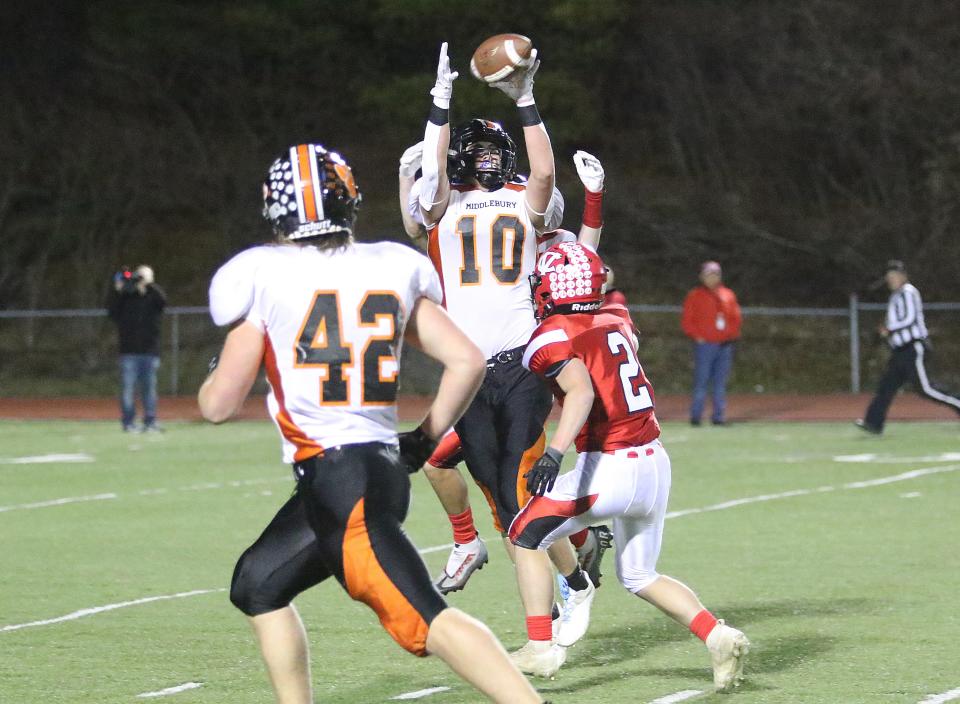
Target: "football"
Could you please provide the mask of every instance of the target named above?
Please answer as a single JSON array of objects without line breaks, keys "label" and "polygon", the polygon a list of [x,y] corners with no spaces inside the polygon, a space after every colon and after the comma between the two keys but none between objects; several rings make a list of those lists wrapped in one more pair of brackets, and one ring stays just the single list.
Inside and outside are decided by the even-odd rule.
[{"label": "football", "polygon": [[485,40],[475,51],[470,62],[470,68],[473,75],[477,78],[487,83],[492,83],[504,80],[514,71],[516,67],[529,58],[532,50],[532,41],[527,37],[520,34],[497,34]]}]

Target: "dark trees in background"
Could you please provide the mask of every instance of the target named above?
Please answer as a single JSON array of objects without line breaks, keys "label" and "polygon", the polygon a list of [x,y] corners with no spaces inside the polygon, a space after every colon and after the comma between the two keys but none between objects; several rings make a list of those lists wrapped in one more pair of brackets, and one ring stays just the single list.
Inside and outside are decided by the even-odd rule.
[{"label": "dark trees in background", "polygon": [[718,258],[746,304],[834,304],[876,276],[878,266],[890,256],[908,260],[928,299],[960,299],[956,270],[960,247],[960,9],[946,0],[814,0],[755,2],[729,0],[508,2],[267,0],[226,3],[113,2],[3,3],[3,24],[11,35],[0,42],[0,307],[98,306],[109,276],[119,264],[152,263],[175,304],[203,304],[211,270],[233,252],[265,237],[258,204],[261,174],[277,151],[293,141],[318,140],[347,154],[364,194],[361,237],[403,238],[395,208],[396,161],[404,148],[421,137],[440,40],[450,41],[452,61],[462,74],[455,87],[454,120],[479,115],[500,119],[519,137],[519,124],[506,98],[468,76],[469,53],[488,34],[513,30],[533,36],[543,59],[536,95],[553,137],[567,208],[566,226],[576,230],[582,197],[569,157],[577,147],[595,152],[607,167],[606,230],[601,250],[617,265],[619,283],[635,301],[678,302],[704,258]]}]

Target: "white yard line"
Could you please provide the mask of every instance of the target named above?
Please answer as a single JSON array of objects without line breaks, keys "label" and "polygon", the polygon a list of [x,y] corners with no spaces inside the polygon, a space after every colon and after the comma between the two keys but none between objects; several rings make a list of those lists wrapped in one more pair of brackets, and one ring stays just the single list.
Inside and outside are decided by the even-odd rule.
[{"label": "white yard line", "polygon": [[122,608],[159,601],[183,598],[199,595],[226,591],[225,587],[217,589],[207,589],[195,590],[168,595],[151,596],[138,599],[82,609],[63,616],[47,619],[0,627],[0,632],[14,631],[27,628],[47,625],[74,620],[97,614]]},{"label": "white yard line", "polygon": [[938,694],[929,695],[917,704],[942,704],[945,702],[952,701],[960,698],[960,688],[956,688],[949,691]]},{"label": "white yard line", "polygon": [[700,690],[684,690],[652,700],[649,704],[673,704],[693,698],[704,694],[704,691]]},{"label": "white yard line", "polygon": [[935,474],[957,471],[960,467],[960,464],[956,464],[937,467],[923,468],[913,470],[896,475],[868,480],[848,483],[844,484],[842,488],[847,489],[852,489],[865,488],[889,484]]},{"label": "white yard line", "polygon": [[439,545],[421,549],[417,551],[422,555],[437,552],[449,549],[455,546],[452,542],[449,544]]},{"label": "white yard line", "polygon": [[689,515],[721,510],[737,506],[834,491],[866,488],[915,479],[920,477],[960,470],[960,464],[922,468],[895,475],[868,480],[847,483],[837,486],[823,486],[814,488],[793,490],[772,494],[766,494],[727,501],[703,507],[668,512],[665,518],[674,518]]},{"label": "white yard line", "polygon": [[[146,489],[136,492],[142,496],[148,496],[164,494],[170,491],[200,491],[227,488],[239,488],[262,484],[278,482],[290,482],[290,478],[284,477],[267,478],[243,480],[235,480],[224,482],[211,482],[182,486],[172,489],[164,488]],[[79,497],[68,497],[32,503],[6,506],[0,506],[0,513],[9,511],[49,507],[81,502],[115,499],[121,498],[119,494],[110,492],[96,495]]]},{"label": "white yard line", "polygon": [[391,700],[411,700],[423,698],[434,694],[450,690],[452,688],[445,686],[435,687],[402,694],[397,696],[391,697]]},{"label": "white yard line", "polygon": [[89,463],[94,461],[94,457],[85,453],[74,453],[70,454],[53,454],[7,458],[0,458],[0,464],[18,465],[29,464],[64,463]]},{"label": "white yard line", "polygon": [[170,687],[160,690],[151,692],[147,692],[136,695],[139,698],[152,698],[166,696],[193,689],[196,689],[202,686],[202,683],[192,682],[188,682],[177,686]]},{"label": "white yard line", "polygon": [[22,510],[64,505],[73,503],[104,500],[115,499],[119,498],[119,495],[114,493],[105,493],[96,495],[77,497],[68,497],[32,503],[6,506],[0,506],[0,513],[16,510]]},{"label": "white yard line", "polygon": [[904,464],[926,462],[947,461],[947,462],[960,460],[960,452],[945,452],[943,453],[912,457],[901,457],[890,455],[883,455],[875,453],[867,453],[851,455],[840,455],[832,457],[834,462],[847,463],[896,464]]}]

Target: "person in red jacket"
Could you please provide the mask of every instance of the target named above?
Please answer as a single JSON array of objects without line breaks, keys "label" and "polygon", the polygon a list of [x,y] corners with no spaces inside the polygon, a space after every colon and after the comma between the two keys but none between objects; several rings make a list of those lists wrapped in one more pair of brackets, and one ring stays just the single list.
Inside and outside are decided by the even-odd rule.
[{"label": "person in red jacket", "polygon": [[733,362],[735,342],[739,337],[742,317],[736,296],[732,290],[722,284],[722,271],[718,262],[708,260],[702,264],[699,277],[701,283],[689,292],[684,301],[681,324],[683,332],[694,341],[694,386],[690,414],[691,425],[700,426],[708,390],[712,381],[713,409],[711,419],[714,425],[725,425],[726,386]]}]

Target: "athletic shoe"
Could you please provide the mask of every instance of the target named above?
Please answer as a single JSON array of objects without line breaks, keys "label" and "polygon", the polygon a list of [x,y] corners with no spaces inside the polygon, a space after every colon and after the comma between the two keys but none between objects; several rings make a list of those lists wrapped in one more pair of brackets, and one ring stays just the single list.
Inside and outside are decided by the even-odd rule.
[{"label": "athletic shoe", "polygon": [[484,564],[488,562],[488,553],[484,541],[477,535],[471,542],[460,545],[456,543],[450,554],[444,571],[435,581],[435,585],[442,595],[463,589],[473,572],[482,568]]},{"label": "athletic shoe", "polygon": [[548,641],[528,641],[522,648],[509,654],[510,659],[522,672],[545,678],[552,678],[566,660],[566,650]]},{"label": "athletic shoe", "polygon": [[597,590],[587,575],[588,588],[577,591],[571,589],[569,598],[565,600],[561,611],[560,624],[556,640],[557,644],[563,647],[571,646],[583,637],[589,625],[591,605]]},{"label": "athletic shoe", "polygon": [[600,567],[604,552],[613,546],[613,534],[606,525],[588,527],[587,539],[581,547],[576,548],[577,555],[580,568],[589,575],[591,581],[595,587],[599,588],[602,575]]},{"label": "athletic shoe", "polygon": [[882,428],[869,424],[865,420],[859,419],[853,422],[857,427],[866,432],[870,434],[877,435],[881,435],[883,431],[882,432]]},{"label": "athletic shoe", "polygon": [[721,618],[706,639],[706,645],[710,653],[713,668],[715,689],[719,692],[727,691],[739,685],[743,678],[743,672],[744,662],[749,651],[750,642],[741,631],[726,625]]},{"label": "athletic shoe", "polygon": [[148,433],[160,433],[164,432],[164,429],[156,423],[152,423],[143,426],[143,432]]}]

